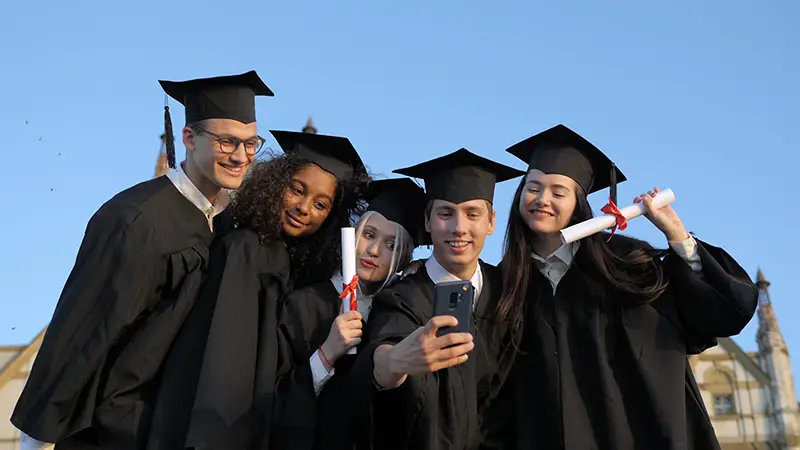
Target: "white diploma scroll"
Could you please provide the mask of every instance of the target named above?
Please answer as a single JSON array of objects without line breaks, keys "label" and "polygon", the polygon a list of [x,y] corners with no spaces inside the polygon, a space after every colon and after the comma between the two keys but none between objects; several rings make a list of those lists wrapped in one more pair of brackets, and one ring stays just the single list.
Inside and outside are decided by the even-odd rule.
[{"label": "white diploma scroll", "polygon": [[[351,227],[346,227],[341,229],[341,243],[342,247],[341,251],[342,263],[342,276],[345,286],[351,283],[356,274],[356,253],[355,228]],[[342,299],[343,313],[350,312],[350,294]],[[347,354],[356,354],[357,348],[353,347],[348,350]]]},{"label": "white diploma scroll", "polygon": [[[574,242],[586,237],[610,228],[616,224],[616,216],[609,214],[605,214],[574,225],[561,230],[561,237],[562,243],[566,244]],[[666,189],[660,191],[652,200],[653,205],[657,210],[674,202],[675,196],[671,189]],[[635,203],[620,209],[620,213],[628,220],[638,217],[646,213],[646,206],[642,203]]]}]

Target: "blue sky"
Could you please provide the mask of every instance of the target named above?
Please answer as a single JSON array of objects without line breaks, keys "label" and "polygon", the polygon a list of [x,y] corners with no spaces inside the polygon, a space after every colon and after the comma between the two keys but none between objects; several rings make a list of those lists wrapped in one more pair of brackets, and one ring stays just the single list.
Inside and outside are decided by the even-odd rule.
[{"label": "blue sky", "polygon": [[[8,19],[0,30],[0,87],[0,132],[6,145],[6,186],[0,229],[5,257],[0,260],[0,344],[26,343],[47,323],[72,264],[89,216],[113,194],[152,175],[163,128],[163,94],[157,82],[257,70],[277,95],[257,102],[260,129],[299,129],[311,114],[321,132],[349,136],[373,171],[380,174],[464,147],[507,164],[523,166],[502,150],[514,142],[561,122],[577,130],[612,157],[630,180],[619,186],[621,204],[656,185],[676,191],[676,208],[687,227],[702,239],[726,249],[754,276],[759,265],[771,283],[772,300],[791,351],[800,348],[800,303],[796,302],[799,242],[791,225],[799,220],[794,181],[800,160],[795,138],[800,113],[799,2],[785,1],[710,0],[701,2],[482,2],[409,0],[401,2],[210,2],[49,1],[4,3],[0,14]],[[500,229],[487,243],[484,259],[497,263],[514,183],[504,183],[495,192]],[[643,218],[631,222],[628,233],[664,246],[664,238]],[[747,350],[755,350],[756,318],[736,340]],[[603,193],[589,198],[597,210],[604,202]],[[181,108],[173,103],[174,116],[180,124]],[[795,373],[800,374],[800,357],[794,357]]]}]

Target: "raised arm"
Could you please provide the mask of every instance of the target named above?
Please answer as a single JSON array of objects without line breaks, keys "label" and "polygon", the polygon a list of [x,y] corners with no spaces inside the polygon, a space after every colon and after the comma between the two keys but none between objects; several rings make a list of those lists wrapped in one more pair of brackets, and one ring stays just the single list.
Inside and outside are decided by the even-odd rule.
[{"label": "raised arm", "polygon": [[686,340],[688,353],[697,353],[714,344],[716,338],[733,336],[741,331],[754,315],[757,306],[758,292],[748,275],[731,256],[722,249],[696,239],[687,232],[678,215],[670,205],[656,210],[651,201],[659,191],[657,187],[651,191],[636,198],[634,202],[644,204],[647,209],[646,217],[663,233],[670,245],[670,251],[664,262],[664,268],[670,278],[670,288],[666,297],[653,305],[675,322],[683,330]]},{"label": "raised arm", "polygon": [[[428,312],[433,310],[429,299],[416,289],[405,289],[402,295],[394,289],[389,289],[376,296],[365,332],[365,342],[351,371],[350,384],[352,402],[350,406],[351,416],[359,439],[366,442],[374,442],[374,438],[393,439],[386,435],[377,436],[372,433],[376,426],[383,430],[389,425],[381,418],[392,421],[390,428],[402,435],[404,430],[412,430],[414,418],[418,416],[423,408],[436,408],[436,402],[423,402],[421,398],[431,392],[434,399],[438,388],[434,371],[462,363],[467,359],[466,353],[473,349],[472,336],[466,333],[455,333],[436,338],[436,329],[445,326],[455,326],[457,322],[454,317],[435,317],[425,321]],[[398,417],[395,422],[389,416]]]}]

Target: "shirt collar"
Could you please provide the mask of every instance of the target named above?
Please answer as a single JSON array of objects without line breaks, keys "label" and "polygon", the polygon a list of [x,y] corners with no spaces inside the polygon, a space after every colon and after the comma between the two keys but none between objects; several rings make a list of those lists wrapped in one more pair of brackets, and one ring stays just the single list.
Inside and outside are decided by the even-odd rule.
[{"label": "shirt collar", "polygon": [[343,291],[344,285],[343,278],[341,274],[337,272],[332,277],[330,281],[334,286],[337,293],[341,295],[342,291]]},{"label": "shirt collar", "polygon": [[572,243],[563,245],[544,259],[535,253],[530,253],[534,260],[540,263],[551,263],[557,261],[559,261],[568,267],[571,264],[580,245],[578,241]]},{"label": "shirt collar", "polygon": [[167,176],[180,193],[196,206],[210,220],[224,210],[230,204],[230,190],[226,189],[222,189],[216,199],[216,203],[212,205],[193,183],[186,174],[183,168],[184,163],[180,163],[175,170],[169,172]]},{"label": "shirt collar", "polygon": [[[435,256],[431,256],[425,263],[426,270],[429,277],[435,284],[452,281],[459,281],[460,279],[442,267],[440,263],[436,260]],[[480,262],[478,263],[475,272],[469,281],[470,281],[475,289],[475,296],[476,300],[480,295],[483,280]]]}]

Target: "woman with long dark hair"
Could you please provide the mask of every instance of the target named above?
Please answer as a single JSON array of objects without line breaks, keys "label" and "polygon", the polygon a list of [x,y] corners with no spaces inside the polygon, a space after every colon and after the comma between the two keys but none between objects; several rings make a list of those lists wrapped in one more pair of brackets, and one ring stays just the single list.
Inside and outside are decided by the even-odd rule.
[{"label": "woman with long dark hair", "polygon": [[668,250],[656,250],[645,242],[614,233],[599,233],[562,246],[560,230],[593,217],[586,195],[608,187],[612,188],[608,211],[615,211],[616,183],[626,178],[600,150],[562,124],[510,147],[508,151],[529,164],[528,173],[516,191],[509,218],[503,263],[504,292],[498,305],[498,314],[513,325],[512,344],[518,348],[511,373],[486,422],[486,448],[541,449],[675,450],[719,448],[686,357],[715,345],[717,338],[738,334],[753,316],[757,303],[757,291],[745,272],[725,251],[689,235],[672,207],[655,208],[651,205],[658,188],[634,199],[646,205],[647,219],[663,232],[669,244]]},{"label": "woman with long dark hair", "polygon": [[350,348],[360,346],[363,325],[368,321],[373,298],[392,282],[411,260],[414,249],[425,240],[423,216],[426,200],[424,190],[407,177],[372,181],[367,190],[368,209],[355,223],[356,240],[357,310],[342,312],[342,294],[344,283],[341,272],[337,271],[330,280],[310,285],[290,293],[283,303],[279,329],[282,347],[280,357],[282,370],[279,382],[280,401],[275,410],[276,448],[287,449],[353,450],[355,441],[348,405],[353,403],[348,376],[356,356],[346,354]]},{"label": "woman with long dark hair", "polygon": [[329,279],[340,265],[341,228],[349,226],[351,215],[360,211],[367,171],[348,138],[284,131],[270,131],[285,152],[253,166],[245,181],[233,198],[231,209],[236,228],[211,248],[208,274],[196,304],[174,344],[164,369],[149,449],[201,448],[206,449],[269,449],[271,418],[275,401],[278,364],[278,319],[280,299],[294,287]]}]

